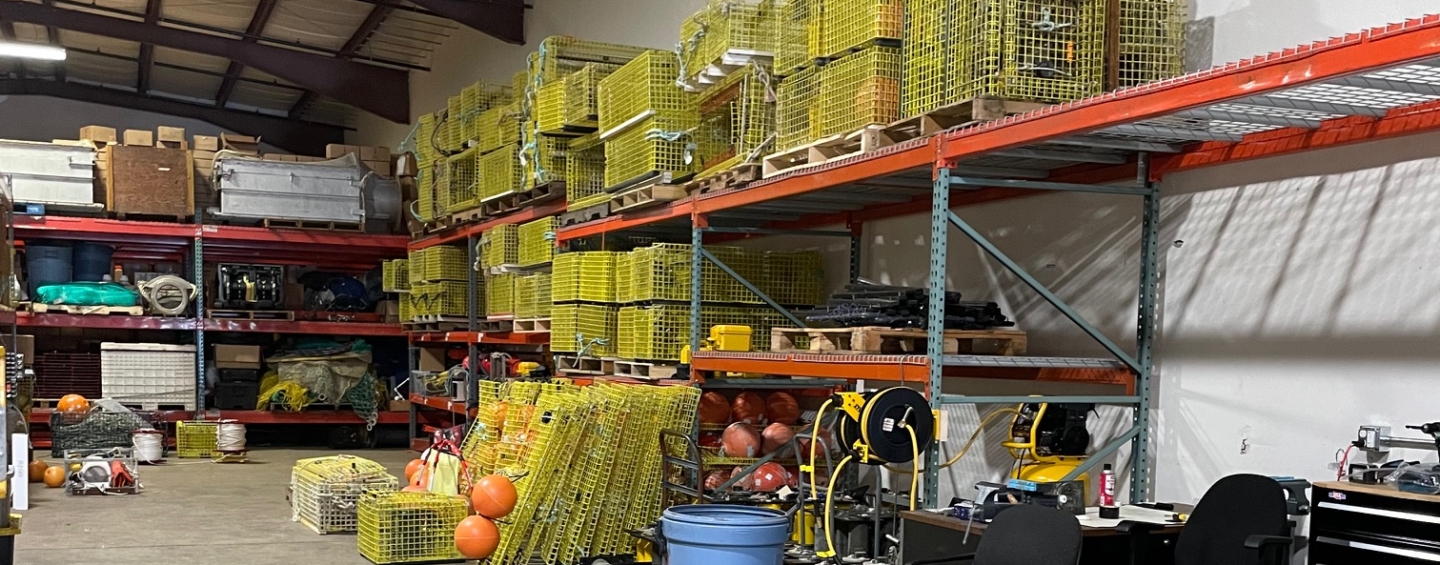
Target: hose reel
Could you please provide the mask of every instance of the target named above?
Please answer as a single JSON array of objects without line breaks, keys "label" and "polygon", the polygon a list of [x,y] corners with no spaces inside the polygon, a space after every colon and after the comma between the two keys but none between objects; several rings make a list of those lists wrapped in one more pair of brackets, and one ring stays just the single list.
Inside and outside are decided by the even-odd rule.
[{"label": "hose reel", "polygon": [[138,283],[137,288],[142,298],[147,302],[152,312],[162,315],[175,316],[182,315],[187,309],[196,296],[197,290],[195,285],[177,276],[166,274]]},{"label": "hose reel", "polygon": [[865,393],[841,393],[840,420],[837,427],[841,448],[857,462],[869,465],[912,462],[916,454],[929,448],[934,439],[936,419],[925,397],[917,391],[902,387],[893,387]]}]

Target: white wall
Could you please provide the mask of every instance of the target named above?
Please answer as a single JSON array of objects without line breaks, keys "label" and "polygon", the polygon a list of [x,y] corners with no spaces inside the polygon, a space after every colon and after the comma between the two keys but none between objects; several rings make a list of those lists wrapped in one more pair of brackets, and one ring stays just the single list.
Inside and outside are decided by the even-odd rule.
[{"label": "white wall", "polygon": [[50,141],[54,139],[77,139],[81,127],[89,125],[105,125],[121,131],[128,129],[154,130],[160,125],[184,127],[187,135],[217,135],[224,130],[210,123],[197,120],[66,99],[32,95],[12,96],[0,95],[0,138],[31,141]]},{"label": "white wall", "polygon": [[[589,40],[666,49],[673,49],[678,40],[681,21],[704,7],[704,0],[532,0],[534,8],[526,12],[526,46],[510,45],[468,28],[460,28],[436,50],[430,72],[412,72],[410,77],[411,109],[412,117],[442,109],[448,98],[478,80],[510,85],[513,74],[525,68],[527,54],[537,50],[542,39],[555,35],[566,35]],[[356,120],[356,130],[346,137],[349,143],[395,146],[406,137],[410,129],[410,124],[395,124],[367,113],[360,113]]]}]

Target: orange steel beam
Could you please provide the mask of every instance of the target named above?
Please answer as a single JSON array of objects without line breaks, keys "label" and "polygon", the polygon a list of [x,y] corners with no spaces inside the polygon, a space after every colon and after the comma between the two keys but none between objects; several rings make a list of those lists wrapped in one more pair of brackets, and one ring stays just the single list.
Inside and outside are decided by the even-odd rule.
[{"label": "orange steel beam", "polygon": [[828,362],[795,360],[793,356],[783,355],[758,355],[752,358],[709,358],[698,356],[692,358],[692,369],[699,371],[705,371],[836,378],[852,380],[862,379],[895,382],[928,382],[928,364],[923,359],[917,362],[896,362],[893,356],[886,356],[892,359],[872,362]]},{"label": "orange steel beam", "polygon": [[558,214],[566,211],[566,203],[561,199],[524,208],[510,213],[485,220],[479,223],[463,227],[456,230],[434,235],[411,241],[407,247],[411,250],[418,250],[438,245],[462,240],[497,226],[523,223]]},{"label": "orange steel beam", "polygon": [[697,210],[694,204],[694,199],[690,198],[662,206],[639,211],[611,216],[605,219],[558,230],[557,240],[562,241],[604,234],[680,218],[691,217]]},{"label": "orange steel beam", "polygon": [[721,193],[717,196],[696,200],[695,207],[698,212],[706,214],[803,194],[887,175],[910,169],[931,167],[935,160],[935,152],[930,146],[916,144],[900,150],[880,150],[880,155],[867,157],[844,165],[831,168],[806,169],[802,172],[759,186],[752,186],[745,189]]},{"label": "orange steel beam", "polygon": [[1433,58],[1440,56],[1440,14],[1425,17],[1277,52],[1206,71],[1056,106],[946,134],[938,157],[947,161],[1098,130],[1108,126],[1154,118],[1220,102],[1249,97]]}]

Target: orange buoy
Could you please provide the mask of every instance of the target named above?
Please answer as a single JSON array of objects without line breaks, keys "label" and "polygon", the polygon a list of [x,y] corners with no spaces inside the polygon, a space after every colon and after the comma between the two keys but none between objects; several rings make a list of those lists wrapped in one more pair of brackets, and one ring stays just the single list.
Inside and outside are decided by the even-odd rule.
[{"label": "orange buoy", "polygon": [[38,483],[42,482],[45,471],[50,467],[44,460],[37,459],[31,461],[28,465],[28,478],[30,483]]},{"label": "orange buoy", "polygon": [[66,394],[57,402],[57,409],[64,413],[82,413],[88,411],[89,407],[89,402],[83,396],[76,394]]},{"label": "orange buoy", "polygon": [[50,466],[43,472],[43,481],[46,486],[52,488],[56,488],[60,487],[64,484],[66,477],[65,470],[59,466]]},{"label": "orange buoy", "polygon": [[507,477],[497,474],[492,474],[481,478],[474,486],[471,491],[471,498],[472,506],[479,515],[494,519],[502,518],[512,512],[518,500],[518,494],[514,485]]},{"label": "orange buoy", "polygon": [[409,485],[403,488],[402,487],[402,492],[412,492],[416,493],[427,492],[424,488],[418,485]]},{"label": "orange buoy", "polygon": [[498,548],[499,538],[498,527],[489,519],[482,516],[470,516],[463,519],[457,526],[455,532],[455,547],[465,558],[477,560],[489,557]]},{"label": "orange buoy", "polygon": [[404,471],[406,480],[408,482],[412,481],[415,474],[423,468],[425,463],[422,459],[417,458],[410,461],[406,466]]}]

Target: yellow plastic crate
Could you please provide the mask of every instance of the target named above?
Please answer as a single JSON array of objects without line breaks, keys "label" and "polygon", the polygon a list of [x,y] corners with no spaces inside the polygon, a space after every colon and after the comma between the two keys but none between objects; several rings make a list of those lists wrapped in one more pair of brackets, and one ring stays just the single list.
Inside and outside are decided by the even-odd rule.
[{"label": "yellow plastic crate", "polygon": [[732,73],[712,88],[702,93],[700,103],[700,125],[696,132],[701,172],[697,177],[703,179],[708,173],[723,171],[739,164],[757,161],[766,145],[775,134],[775,105],[768,99],[773,91],[769,81],[775,80],[766,73],[756,71],[755,67],[748,67]]},{"label": "yellow plastic crate", "polygon": [[180,458],[212,458],[218,456],[217,441],[219,421],[176,421],[176,456]]},{"label": "yellow plastic crate", "polygon": [[516,319],[537,319],[550,317],[550,312],[552,304],[552,275],[547,273],[537,273],[528,275],[522,275],[517,278],[515,284],[516,302],[515,313]]},{"label": "yellow plastic crate", "polygon": [[627,255],[623,253],[597,251],[599,252],[583,252],[561,253],[556,255],[552,267],[552,300],[556,302],[582,301],[587,302],[612,303],[617,301],[616,293],[618,289],[616,278],[617,259]]},{"label": "yellow plastic crate", "polygon": [[374,564],[381,565],[463,559],[456,548],[454,540],[455,527],[471,512],[464,498],[434,493],[390,492],[372,491],[360,497],[357,509],[357,545],[360,553]]},{"label": "yellow plastic crate", "polygon": [[554,182],[565,182],[566,178],[569,139],[560,137],[539,136],[525,146],[524,173],[524,190],[530,190]]},{"label": "yellow plastic crate", "polygon": [[897,46],[902,37],[904,21],[904,9],[903,0],[826,0],[823,11],[824,51],[826,57],[843,57],[849,50],[877,44],[886,44]]},{"label": "yellow plastic crate", "polygon": [[[432,316],[461,317],[468,316],[468,282],[452,281],[442,281],[433,283],[422,283],[413,286],[410,295],[414,309],[414,314],[418,316]],[[483,300],[483,287],[480,291]]]},{"label": "yellow plastic crate", "polygon": [[763,59],[773,57],[776,43],[779,10],[775,0],[711,0],[701,11],[682,22],[679,48],[682,67],[679,76],[686,79],[693,79],[705,71],[707,66],[729,60]]},{"label": "yellow plastic crate", "polygon": [[513,273],[502,273],[485,277],[485,311],[488,316],[502,316],[515,314],[516,307],[515,298],[515,283],[517,276]]},{"label": "yellow plastic crate", "polygon": [[781,80],[776,90],[777,135],[776,140],[776,149],[785,150],[803,145],[819,138],[822,124],[818,103],[820,91],[821,67],[809,67]]},{"label": "yellow plastic crate", "polygon": [[[665,243],[636,249],[631,252],[631,272],[617,274],[617,285],[629,285],[632,290],[627,293],[635,301],[689,301],[691,284],[691,246],[687,244],[671,244]],[[703,259],[701,269],[701,293],[703,301],[722,303],[763,303],[757,296],[710,261]],[[706,246],[708,250],[749,280],[755,280],[762,267],[757,254],[748,254],[734,247]]]},{"label": "yellow plastic crate", "polygon": [[519,163],[517,146],[510,145],[484,155],[481,160],[482,178],[482,201],[514,193],[521,188],[523,170]]},{"label": "yellow plastic crate", "polygon": [[387,292],[400,292],[408,290],[410,277],[409,272],[408,260],[404,259],[395,259],[382,262],[382,291]]},{"label": "yellow plastic crate", "polygon": [[900,48],[875,46],[848,55],[823,67],[821,71],[819,103],[821,115],[820,137],[852,133],[868,125],[877,124],[887,125],[899,119],[902,71]]},{"label": "yellow plastic crate", "polygon": [[419,250],[411,251],[408,262],[411,283],[440,281],[444,280],[461,281],[467,280],[469,268],[466,248],[460,247],[438,245]]},{"label": "yellow plastic crate", "polygon": [[[617,356],[624,359],[678,361],[683,348],[690,343],[690,310],[688,305],[662,304],[658,305],[624,307],[619,310],[617,329]],[[701,331],[708,336],[709,328],[716,326],[745,326],[751,328],[748,345],[752,351],[768,351],[771,327],[785,327],[788,322],[781,314],[767,307],[726,307],[706,305],[701,308]]]},{"label": "yellow plastic crate", "polygon": [[566,199],[569,209],[579,209],[586,206],[606,202],[611,197],[605,191],[605,144],[600,142],[597,134],[591,134],[571,141],[566,156]]},{"label": "yellow plastic crate", "polygon": [[551,312],[551,350],[555,352],[572,353],[580,352],[583,347],[588,356],[608,356],[615,355],[618,307],[609,305],[579,304],[570,304],[553,304]]},{"label": "yellow plastic crate", "polygon": [[397,300],[399,304],[399,311],[398,315],[401,322],[406,323],[413,321],[416,315],[414,310],[412,294],[408,292],[397,295]]},{"label": "yellow plastic crate", "polygon": [[485,269],[508,265],[516,265],[520,262],[518,256],[519,250],[518,226],[514,224],[504,224],[484,231],[479,242],[481,267]]},{"label": "yellow plastic crate", "polygon": [[1184,73],[1185,24],[1187,12],[1185,0],[1120,0],[1118,87],[1130,87],[1175,77]]},{"label": "yellow plastic crate", "polygon": [[349,455],[337,455],[297,460],[292,468],[291,481],[292,520],[300,522],[317,533],[352,532],[358,529],[356,504],[364,493],[372,491],[395,491],[399,489],[399,479],[388,473],[384,466],[370,460]]},{"label": "yellow plastic crate", "polygon": [[607,189],[657,173],[670,173],[676,176],[686,176],[697,171],[698,161],[696,139],[691,129],[674,130],[653,119],[647,119],[607,140],[605,147],[604,183]]},{"label": "yellow plastic crate", "polygon": [[555,254],[555,233],[557,224],[556,217],[550,216],[520,225],[518,229],[519,247],[518,255],[519,265],[526,268],[551,262]]},{"label": "yellow plastic crate", "polygon": [[642,121],[648,121],[655,127],[676,130],[685,130],[697,126],[698,120],[695,96],[683,90],[675,81],[678,71],[678,60],[674,51],[648,50],[600,81],[598,95],[598,118],[601,134],[607,141],[622,128],[628,131]]},{"label": "yellow plastic crate", "polygon": [[480,205],[481,153],[477,147],[473,147],[447,158],[448,172],[448,196],[446,200],[445,213],[451,214],[470,210]]}]

